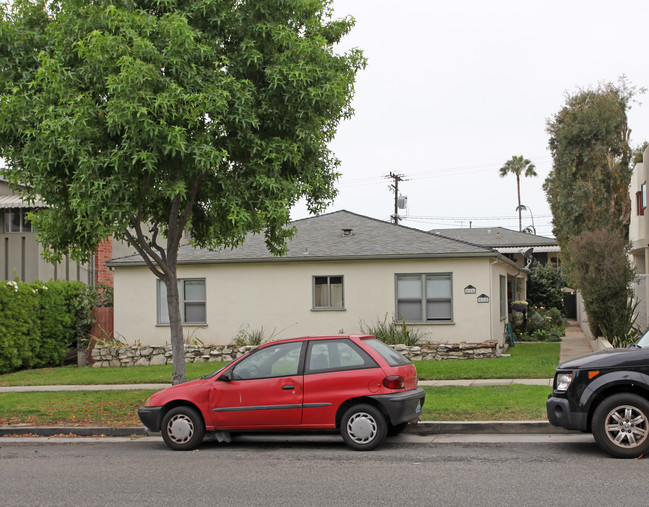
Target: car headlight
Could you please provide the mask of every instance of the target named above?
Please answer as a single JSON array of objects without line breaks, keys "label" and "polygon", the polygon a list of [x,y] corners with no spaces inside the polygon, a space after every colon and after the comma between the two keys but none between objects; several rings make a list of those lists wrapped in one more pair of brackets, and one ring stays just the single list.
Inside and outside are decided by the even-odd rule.
[{"label": "car headlight", "polygon": [[566,391],[570,385],[571,383],[573,378],[572,374],[559,374],[556,379],[556,390],[561,391]]}]

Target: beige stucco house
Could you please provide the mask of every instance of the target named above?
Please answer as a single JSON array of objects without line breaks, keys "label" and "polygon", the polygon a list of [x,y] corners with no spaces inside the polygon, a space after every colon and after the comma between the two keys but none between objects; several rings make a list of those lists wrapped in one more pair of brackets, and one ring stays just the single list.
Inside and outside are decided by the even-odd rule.
[{"label": "beige stucco house", "polygon": [[649,214],[647,210],[647,182],[649,178],[649,147],[643,152],[643,161],[635,165],[629,188],[629,194],[631,198],[631,212],[629,228],[629,238],[631,245],[631,252],[632,264],[636,270],[637,276],[637,282],[634,287],[636,299],[638,303],[638,315],[636,323],[643,329],[649,328],[649,285],[647,281],[649,274]]},{"label": "beige stucco house", "polygon": [[[288,254],[277,258],[268,253],[262,236],[251,234],[240,248],[210,251],[184,246],[180,248],[178,273],[185,335],[208,344],[227,344],[242,330],[264,330],[267,338],[360,332],[361,322],[372,323],[394,317],[426,332],[428,341],[439,343],[477,343],[488,339],[503,342],[504,325],[507,320],[508,298],[525,299],[526,270],[493,249],[377,220],[345,211],[340,211],[293,222],[297,234],[288,244]],[[139,342],[144,345],[158,345],[170,342],[164,287],[137,256],[112,259],[108,264],[114,271],[115,307],[115,333],[129,343]]]}]

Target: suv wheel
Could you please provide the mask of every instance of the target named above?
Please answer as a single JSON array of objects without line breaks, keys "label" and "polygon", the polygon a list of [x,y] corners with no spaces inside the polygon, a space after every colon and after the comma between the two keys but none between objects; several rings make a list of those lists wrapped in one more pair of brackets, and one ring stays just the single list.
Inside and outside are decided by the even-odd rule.
[{"label": "suv wheel", "polygon": [[640,396],[634,394],[620,393],[611,396],[603,400],[596,409],[592,418],[592,432],[600,448],[617,458],[634,458],[644,455],[649,449],[649,402]]},{"label": "suv wheel", "polygon": [[161,433],[164,441],[171,449],[183,451],[188,450],[193,450],[202,442],[205,432],[201,416],[192,408],[185,406],[180,406],[170,410],[163,418],[161,429]]},{"label": "suv wheel", "polygon": [[380,410],[369,404],[360,404],[352,407],[345,412],[341,421],[340,431],[344,441],[350,447],[355,450],[366,451],[372,450],[379,446],[385,439],[387,434],[387,422]]}]

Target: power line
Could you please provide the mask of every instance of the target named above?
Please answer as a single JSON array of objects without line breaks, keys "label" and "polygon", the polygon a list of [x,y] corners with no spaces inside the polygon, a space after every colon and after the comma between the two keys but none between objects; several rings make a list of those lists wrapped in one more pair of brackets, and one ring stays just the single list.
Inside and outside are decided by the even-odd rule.
[{"label": "power line", "polygon": [[[499,163],[482,163],[469,165],[426,170],[417,172],[413,172],[409,171],[409,175],[410,179],[426,179],[454,175],[458,175],[491,171],[497,170],[502,165]],[[358,178],[341,179],[339,186],[350,186],[363,185],[377,183],[381,183],[386,176],[370,176]],[[534,159],[537,164],[550,161],[552,157],[544,156],[542,157],[529,157]]]}]

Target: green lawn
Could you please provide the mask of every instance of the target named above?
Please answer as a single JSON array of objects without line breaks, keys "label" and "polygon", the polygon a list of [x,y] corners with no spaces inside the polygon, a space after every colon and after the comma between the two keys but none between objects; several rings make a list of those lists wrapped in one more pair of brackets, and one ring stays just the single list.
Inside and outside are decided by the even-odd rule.
[{"label": "green lawn", "polygon": [[15,424],[28,424],[38,426],[102,426],[117,427],[142,426],[137,415],[137,410],[154,391],[140,390],[129,390],[127,391],[88,391],[52,392],[0,393],[0,425]]},{"label": "green lawn", "polygon": [[518,343],[506,352],[512,356],[489,359],[464,360],[427,361],[415,362],[420,380],[486,379],[535,378],[552,378],[556,367],[559,363],[560,343]]},{"label": "green lawn", "polygon": [[454,386],[434,387],[423,387],[426,391],[426,398],[421,419],[425,421],[503,421],[546,420],[546,414],[545,401],[552,390],[549,386],[507,385],[499,386],[458,387]]},{"label": "green lawn", "polygon": [[[0,386],[70,385],[126,384],[149,383],[170,383],[172,375],[172,365],[158,365],[154,366],[139,366],[119,368],[100,368],[71,366],[60,368],[47,368],[31,370],[24,370],[8,374],[0,375]],[[214,362],[212,363],[194,363],[186,365],[186,372],[187,380],[193,380],[215,371],[228,362]]]},{"label": "green lawn", "polygon": [[[519,343],[507,352],[512,356],[490,359],[434,361],[419,361],[415,362],[420,380],[428,380],[506,378],[551,378],[559,361],[559,343]],[[117,368],[68,367],[25,370],[0,376],[0,386],[23,385],[84,385],[107,384],[160,383],[169,383],[172,375],[172,365]],[[186,365],[188,380],[199,378],[216,370],[227,363],[194,363]]]}]

